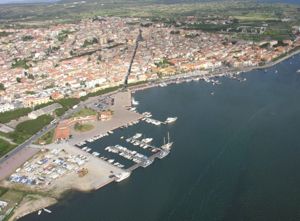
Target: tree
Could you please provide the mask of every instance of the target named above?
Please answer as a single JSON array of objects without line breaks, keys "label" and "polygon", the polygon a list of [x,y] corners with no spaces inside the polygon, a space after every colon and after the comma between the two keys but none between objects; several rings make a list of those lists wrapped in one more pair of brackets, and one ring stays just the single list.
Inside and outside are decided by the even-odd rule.
[{"label": "tree", "polygon": [[29,74],[28,77],[28,79],[34,80],[35,79],[33,75],[34,74]]},{"label": "tree", "polygon": [[34,38],[30,35],[27,35],[22,37],[22,41],[29,41],[33,39]]},{"label": "tree", "polygon": [[18,83],[21,83],[21,78],[19,77],[17,77],[16,80]]},{"label": "tree", "polygon": [[5,89],[5,87],[3,83],[0,83],[0,91],[4,91]]}]

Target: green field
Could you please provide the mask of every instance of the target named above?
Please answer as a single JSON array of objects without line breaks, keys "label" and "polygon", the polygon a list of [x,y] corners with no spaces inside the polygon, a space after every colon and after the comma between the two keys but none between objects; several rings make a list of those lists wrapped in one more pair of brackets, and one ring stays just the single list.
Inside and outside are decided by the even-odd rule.
[{"label": "green field", "polygon": [[89,108],[84,108],[82,109],[78,112],[73,115],[73,117],[84,117],[94,115],[98,114],[97,113],[97,112]]},{"label": "green field", "polygon": [[44,127],[50,123],[53,119],[53,117],[49,115],[43,115],[37,118],[37,119],[25,121],[17,125],[14,132],[11,132],[9,135],[12,140],[16,143],[20,143],[19,144],[23,142],[30,137],[35,134],[39,131]]},{"label": "green field", "polygon": [[8,221],[11,216],[13,213],[15,206],[20,203],[25,195],[26,194],[20,191],[4,189],[0,189],[0,200],[4,201],[8,203],[7,207],[4,208],[4,210],[0,211],[0,215],[4,215],[6,217],[2,220],[4,221]]},{"label": "green field", "polygon": [[50,131],[45,134],[40,138],[36,141],[36,144],[51,144],[53,140],[54,132],[54,130],[52,130]]},{"label": "green field", "polygon": [[57,101],[55,101],[63,106],[63,107],[56,110],[55,109],[55,114],[58,116],[62,116],[67,110],[71,108],[75,105],[77,105],[80,101],[79,99],[75,98],[65,98],[61,99]]},{"label": "green field", "polygon": [[8,123],[10,121],[26,115],[32,111],[30,108],[21,108],[19,109],[14,110],[10,111],[9,111],[2,113],[0,113],[0,123]]},{"label": "green field", "polygon": [[89,124],[83,124],[77,123],[74,125],[74,129],[79,132],[86,132],[91,130],[95,127],[93,125]]},{"label": "green field", "polygon": [[0,157],[2,157],[3,156],[15,147],[15,145],[13,145],[6,141],[0,138]]}]

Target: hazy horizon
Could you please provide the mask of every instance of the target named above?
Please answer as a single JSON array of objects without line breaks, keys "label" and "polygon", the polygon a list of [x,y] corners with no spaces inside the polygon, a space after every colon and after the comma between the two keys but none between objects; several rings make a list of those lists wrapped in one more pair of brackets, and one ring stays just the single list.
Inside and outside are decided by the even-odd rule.
[{"label": "hazy horizon", "polygon": [[[0,0],[0,4],[18,4],[35,3],[48,3],[62,1],[60,0]],[[258,3],[270,2],[275,3],[285,3],[300,4],[299,0],[257,0]],[[200,2],[201,2],[201,0],[197,1]],[[218,0],[214,0],[216,1],[218,1]],[[208,0],[204,0],[206,1]]]}]

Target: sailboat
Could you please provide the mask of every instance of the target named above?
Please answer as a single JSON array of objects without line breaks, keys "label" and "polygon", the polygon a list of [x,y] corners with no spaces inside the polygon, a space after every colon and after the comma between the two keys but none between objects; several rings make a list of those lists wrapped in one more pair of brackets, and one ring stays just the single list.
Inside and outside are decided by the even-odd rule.
[{"label": "sailboat", "polygon": [[166,144],[165,141],[165,137],[164,139],[164,143],[161,147],[161,148],[166,150],[170,150],[171,146],[172,148],[173,142],[170,142],[170,136],[168,131],[168,139]]}]

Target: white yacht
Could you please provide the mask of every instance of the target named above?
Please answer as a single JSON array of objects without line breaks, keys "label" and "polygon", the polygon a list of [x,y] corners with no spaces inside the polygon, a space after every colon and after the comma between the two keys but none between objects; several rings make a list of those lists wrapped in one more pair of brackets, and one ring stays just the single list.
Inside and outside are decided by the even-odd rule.
[{"label": "white yacht", "polygon": [[92,155],[96,156],[96,157],[100,155],[101,154],[97,152],[93,152]]},{"label": "white yacht", "polygon": [[159,155],[158,157],[161,159],[167,156],[170,152],[171,151],[166,150],[162,150]]},{"label": "white yacht", "polygon": [[136,133],[133,137],[133,139],[137,139],[141,137],[142,135],[142,133]]},{"label": "white yacht", "polygon": [[114,161],[114,159],[109,159],[108,162],[112,164]]},{"label": "white yacht", "polygon": [[143,139],[142,140],[143,143],[148,143],[152,142],[153,138],[145,138]]},{"label": "white yacht", "polygon": [[139,102],[137,101],[133,98],[132,99],[132,105],[136,106],[139,105]]},{"label": "white yacht", "polygon": [[114,181],[119,182],[120,182],[129,177],[131,174],[130,172],[124,172],[116,175],[116,180]]},{"label": "white yacht", "polygon": [[165,123],[169,124],[174,122],[179,118],[175,117],[168,117],[165,122]]}]

